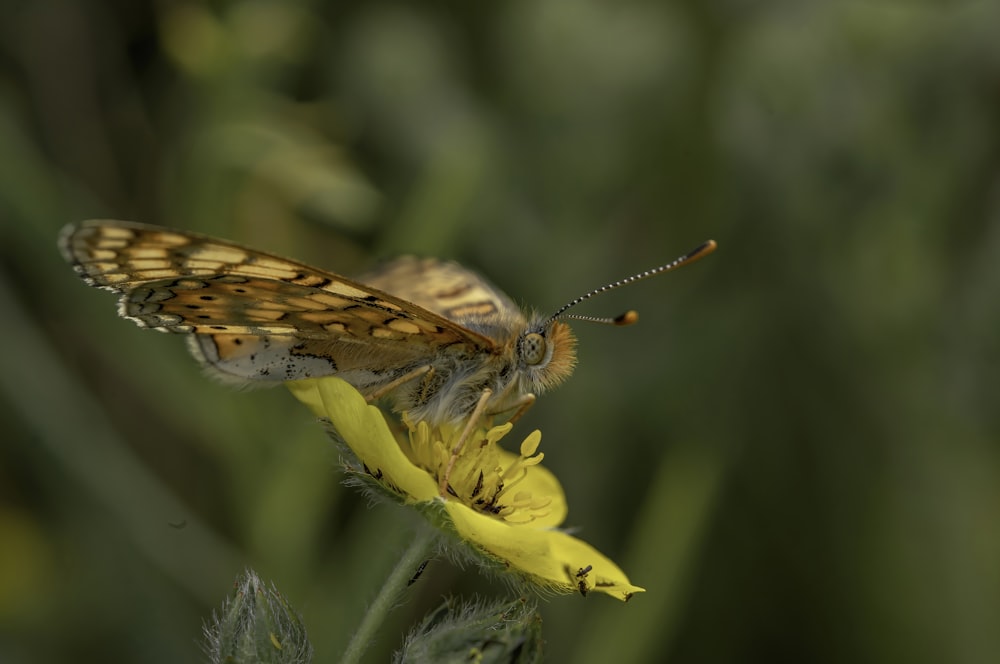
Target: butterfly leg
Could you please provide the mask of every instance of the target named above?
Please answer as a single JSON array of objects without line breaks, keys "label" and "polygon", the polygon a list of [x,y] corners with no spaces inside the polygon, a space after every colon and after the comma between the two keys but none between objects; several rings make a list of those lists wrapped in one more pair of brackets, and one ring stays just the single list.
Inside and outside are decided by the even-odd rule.
[{"label": "butterfly leg", "polygon": [[[536,396],[531,393],[527,393],[518,398],[518,399],[511,407],[516,409],[512,416],[508,419],[508,423],[513,424],[521,418],[534,404],[536,400]],[[495,415],[499,413],[490,413],[487,415]]]},{"label": "butterfly leg", "polygon": [[412,370],[395,379],[373,391],[373,392],[366,396],[366,400],[370,403],[381,398],[399,386],[416,379],[427,375],[433,371],[433,366],[426,365]]},{"label": "butterfly leg", "polygon": [[466,425],[452,449],[450,458],[439,484],[439,491],[441,496],[445,496],[449,491],[448,483],[451,473],[459,455],[462,451],[466,442],[477,423],[483,415],[485,411],[487,402],[492,394],[492,390],[486,388],[481,395],[466,424]]},{"label": "butterfly leg", "polygon": [[431,367],[424,373],[421,379],[418,389],[418,402],[422,403],[427,401],[430,398],[431,382],[435,374],[435,369]]}]

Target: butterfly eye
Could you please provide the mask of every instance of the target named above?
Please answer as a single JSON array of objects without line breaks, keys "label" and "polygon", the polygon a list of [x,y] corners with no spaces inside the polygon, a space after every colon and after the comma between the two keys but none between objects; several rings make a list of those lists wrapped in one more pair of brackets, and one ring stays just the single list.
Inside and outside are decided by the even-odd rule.
[{"label": "butterfly eye", "polygon": [[545,355],[546,345],[544,337],[538,333],[530,333],[525,335],[521,343],[521,353],[523,361],[529,365],[537,365],[541,363]]}]

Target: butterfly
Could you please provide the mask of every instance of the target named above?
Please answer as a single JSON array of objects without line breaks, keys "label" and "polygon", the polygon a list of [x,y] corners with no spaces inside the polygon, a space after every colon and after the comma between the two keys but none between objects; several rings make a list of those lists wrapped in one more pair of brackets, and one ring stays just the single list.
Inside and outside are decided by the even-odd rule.
[{"label": "butterfly", "polygon": [[508,296],[478,275],[451,261],[403,256],[355,279],[201,234],[139,223],[110,220],[91,220],[66,226],[59,237],[60,252],[87,284],[119,294],[119,315],[142,327],[187,335],[189,351],[209,373],[231,384],[265,384],[334,375],[346,380],[370,400],[388,396],[396,409],[408,411],[413,421],[426,420],[432,425],[513,411],[515,418],[534,402],[535,396],[563,382],[572,373],[576,360],[574,335],[564,320],[570,318],[622,325],[634,323],[638,315],[631,311],[613,319],[568,315],[565,311],[596,294],[694,262],[717,247],[711,240],[670,263],[596,289],[566,304],[553,315],[525,314]]}]

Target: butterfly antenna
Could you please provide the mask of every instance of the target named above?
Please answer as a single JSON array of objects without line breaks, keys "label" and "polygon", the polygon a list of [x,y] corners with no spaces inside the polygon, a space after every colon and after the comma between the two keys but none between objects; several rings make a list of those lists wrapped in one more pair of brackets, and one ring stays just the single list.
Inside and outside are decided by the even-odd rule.
[{"label": "butterfly antenna", "polygon": [[570,314],[563,316],[563,318],[617,326],[628,326],[638,321],[638,313],[632,309],[616,317],[599,317],[583,315]]},{"label": "butterfly antenna", "polygon": [[713,240],[708,240],[693,250],[669,263],[645,271],[603,286],[578,297],[562,307],[546,321],[546,325],[561,317],[592,322],[622,326],[631,325],[638,320],[638,313],[630,310],[614,318],[605,318],[570,314],[562,316],[567,310],[596,295],[645,279],[674,270],[684,265],[690,264],[714,251],[717,247],[717,243]]}]

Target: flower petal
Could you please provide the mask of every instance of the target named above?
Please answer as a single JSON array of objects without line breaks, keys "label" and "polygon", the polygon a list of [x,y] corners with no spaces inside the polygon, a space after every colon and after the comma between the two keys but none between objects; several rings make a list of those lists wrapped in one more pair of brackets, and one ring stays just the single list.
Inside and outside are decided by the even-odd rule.
[{"label": "flower petal", "polygon": [[323,418],[328,417],[323,405],[318,386],[318,379],[306,379],[302,380],[285,382],[285,385],[294,396],[311,410],[316,417]]},{"label": "flower petal", "polygon": [[626,575],[616,564],[593,547],[585,542],[561,531],[552,531],[553,558],[574,562],[569,567],[576,571],[591,568],[585,575],[588,590],[606,593],[627,602],[633,593],[645,592],[644,588],[632,585]]},{"label": "flower petal", "polygon": [[405,495],[407,502],[427,501],[438,497],[437,485],[427,473],[413,464],[401,451],[381,412],[377,407],[369,405],[353,387],[341,379],[333,377],[325,377],[320,379],[309,379],[286,383],[294,396],[307,405],[317,416],[329,418],[337,432],[351,449],[372,473],[380,476],[383,482],[396,488]]},{"label": "flower petal", "polygon": [[[581,590],[581,583],[585,590],[603,592],[624,601],[637,592],[644,592],[643,588],[632,585],[624,573],[608,558],[586,543],[560,531],[521,525],[509,525],[473,510],[457,502],[449,501],[444,505],[459,536],[509,565],[513,569],[543,585],[570,592]],[[582,570],[588,570],[583,574],[576,576]]]}]

